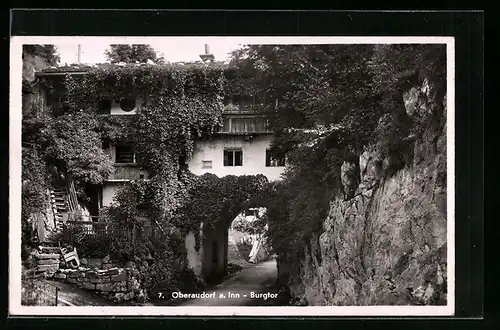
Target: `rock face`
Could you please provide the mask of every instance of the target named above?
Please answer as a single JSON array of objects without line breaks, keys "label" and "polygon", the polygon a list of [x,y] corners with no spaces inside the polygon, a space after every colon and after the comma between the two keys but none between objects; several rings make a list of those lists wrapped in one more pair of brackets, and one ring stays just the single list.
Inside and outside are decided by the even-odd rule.
[{"label": "rock face", "polygon": [[304,251],[305,257],[298,261],[279,261],[280,278],[287,277],[291,295],[295,300],[306,301],[310,305],[433,305],[446,304],[447,264],[446,177],[446,104],[436,104],[433,87],[426,80],[420,88],[414,88],[403,95],[406,113],[410,119],[432,116],[432,124],[426,126],[414,141],[412,162],[389,174],[383,171],[390,159],[383,158],[375,146],[359,156],[359,172],[353,170],[356,166],[346,163],[341,174],[346,194],[331,201],[329,214],[323,225],[323,231],[312,238]]}]

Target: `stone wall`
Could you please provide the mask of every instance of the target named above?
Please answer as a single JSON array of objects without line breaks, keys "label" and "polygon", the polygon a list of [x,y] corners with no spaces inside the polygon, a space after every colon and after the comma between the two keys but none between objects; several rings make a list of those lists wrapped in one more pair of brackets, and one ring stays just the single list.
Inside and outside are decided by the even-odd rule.
[{"label": "stone wall", "polygon": [[376,145],[364,152],[359,158],[359,164],[343,164],[342,178],[345,194],[331,201],[329,214],[323,225],[323,230],[312,237],[304,249],[304,257],[301,261],[279,259],[279,278],[288,284],[291,296],[301,304],[318,305],[439,305],[446,304],[447,290],[447,213],[446,194],[447,190],[446,155],[446,97],[441,106],[433,99],[433,86],[425,82],[421,88],[414,88],[403,96],[407,114],[410,118],[423,117],[429,114],[433,115],[432,126],[427,126],[413,143],[411,162],[399,167],[395,172],[388,171],[393,160],[382,157]]},{"label": "stone wall", "polygon": [[84,267],[80,267],[77,269],[60,269],[54,274],[53,278],[79,287],[88,290],[94,291],[109,300],[116,302],[120,302],[133,300],[143,302],[148,300],[147,293],[141,288],[141,284],[139,278],[139,271],[132,268],[118,268],[116,267],[104,270]]},{"label": "stone wall", "polygon": [[107,256],[103,258],[80,258],[80,262],[81,266],[77,268],[67,268],[61,254],[61,248],[57,247],[48,247],[40,246],[38,250],[33,253],[35,264],[35,274],[71,284],[84,289],[94,291],[105,298],[115,302],[131,301],[144,302],[148,300],[147,292],[141,288],[140,273],[136,268],[134,263],[130,262],[124,268],[120,268]]},{"label": "stone wall", "polygon": [[106,256],[102,258],[80,258],[80,263],[82,267],[87,267],[92,268],[103,269],[105,270],[117,267],[119,266],[117,263],[113,262],[109,256]]}]

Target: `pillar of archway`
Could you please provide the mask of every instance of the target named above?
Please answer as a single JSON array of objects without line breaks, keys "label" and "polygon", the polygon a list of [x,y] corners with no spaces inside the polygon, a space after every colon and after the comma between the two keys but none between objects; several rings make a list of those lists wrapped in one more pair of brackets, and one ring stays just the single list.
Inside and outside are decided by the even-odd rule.
[{"label": "pillar of archway", "polygon": [[225,226],[223,222],[214,222],[216,223],[204,225],[202,230],[201,245],[203,255],[202,262],[202,273],[205,280],[209,283],[219,282],[224,276],[226,269],[225,262],[227,260],[224,253],[225,250],[224,241],[226,239]]},{"label": "pillar of archway", "polygon": [[[228,271],[229,243],[229,229],[232,223],[237,217],[242,212],[249,206],[245,204],[238,208],[234,208],[230,211],[225,212],[223,217],[214,221],[207,221],[203,223],[200,234],[200,248],[195,254],[193,248],[189,249],[191,253],[197,255],[192,258],[197,260],[190,263],[192,268],[201,269],[201,277],[208,283],[216,283],[220,282]],[[201,267],[193,267],[193,265],[200,265],[201,262]]]}]

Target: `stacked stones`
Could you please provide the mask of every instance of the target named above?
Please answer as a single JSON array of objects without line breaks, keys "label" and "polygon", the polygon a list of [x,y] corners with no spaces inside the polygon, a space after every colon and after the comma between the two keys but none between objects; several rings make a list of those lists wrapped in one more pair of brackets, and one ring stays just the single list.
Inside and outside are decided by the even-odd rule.
[{"label": "stacked stones", "polygon": [[140,283],[138,279],[139,273],[136,269],[126,269],[114,267],[106,270],[102,270],[80,267],[77,269],[61,269],[54,275],[54,279],[62,280],[68,283],[76,285],[81,288],[94,291],[107,299],[117,302],[136,300],[142,302],[146,301],[148,298],[145,291],[140,288]]},{"label": "stacked stones", "polygon": [[60,266],[61,256],[61,249],[57,247],[44,247],[40,246],[38,251],[34,255],[36,262],[36,274],[44,274],[49,276],[55,273],[59,270]]},{"label": "stacked stones", "polygon": [[82,266],[86,266],[91,268],[108,269],[114,268],[117,267],[117,264],[112,262],[109,256],[107,256],[103,258],[80,258],[80,262]]}]

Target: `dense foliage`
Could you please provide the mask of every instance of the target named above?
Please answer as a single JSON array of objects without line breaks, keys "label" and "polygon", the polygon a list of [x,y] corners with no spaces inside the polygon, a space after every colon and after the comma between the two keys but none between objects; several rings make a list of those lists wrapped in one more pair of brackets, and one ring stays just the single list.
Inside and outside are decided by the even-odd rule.
[{"label": "dense foliage", "polygon": [[411,87],[421,85],[425,77],[436,86],[436,98],[442,98],[445,93],[446,53],[443,45],[252,45],[234,53],[232,64],[244,71],[245,84],[264,93],[267,98],[279,99],[278,106],[271,104],[264,108],[276,133],[272,151],[277,157],[286,155],[288,164],[283,181],[269,186],[267,202],[270,240],[275,250],[281,253],[295,254],[301,250],[301,242],[314,231],[320,229],[329,209],[329,201],[334,195],[343,194],[348,197],[340,182],[341,164],[346,161],[356,164],[360,154],[368,145],[377,144],[381,159],[390,157],[397,159],[390,170],[396,171],[411,160],[411,142],[430,118],[410,119],[405,111],[402,94]]},{"label": "dense foliage", "polygon": [[[23,143],[30,145],[36,150],[37,156],[44,168],[48,168],[51,174],[60,173],[71,175],[75,182],[78,193],[82,198],[85,193],[83,189],[88,184],[99,184],[113,172],[112,161],[103,149],[99,131],[99,120],[92,115],[82,112],[66,113],[55,118],[50,114],[39,104],[30,104],[23,112],[23,130],[22,135]],[[26,176],[31,171],[26,171]]]},{"label": "dense foliage", "polygon": [[[212,174],[206,174],[195,179],[189,190],[188,198],[177,218],[177,226],[190,230],[194,230],[195,234],[199,233],[200,223],[204,226],[224,225],[227,229],[232,220],[243,210],[248,207],[253,199],[260,194],[267,184],[267,178],[263,175],[248,175],[238,176],[230,175],[220,178]],[[199,238],[197,235],[197,247],[199,247]]]},{"label": "dense foliage", "polygon": [[45,209],[47,200],[47,172],[46,164],[40,159],[34,146],[25,144],[22,148],[22,183],[21,216],[22,238],[22,259],[26,260],[29,254],[29,249],[33,246],[35,234],[30,217],[34,214],[41,212]]},{"label": "dense foliage", "polygon": [[[106,250],[119,260],[147,260],[147,265],[143,273],[151,275],[144,279],[147,288],[154,291],[163,285],[163,290],[191,281],[193,277],[187,266],[182,235],[191,230],[196,234],[198,245],[200,224],[210,225],[222,219],[227,224],[244,208],[244,203],[263,187],[266,181],[265,176],[251,176],[218,178],[214,175],[195,176],[187,170],[187,164],[193,151],[195,139],[209,138],[221,123],[225,83],[224,68],[217,64],[170,65],[133,65],[118,67],[92,69],[84,75],[67,77],[65,81],[69,110],[55,120],[77,117],[86,124],[82,128],[89,131],[81,136],[89,135],[90,147],[97,145],[93,138],[97,134],[99,139],[111,142],[127,139],[134,141],[134,147],[138,163],[148,171],[149,179],[133,181],[123,186],[115,197],[116,203],[102,212],[103,218],[109,220],[120,233],[135,232],[147,224],[137,216],[145,211],[153,223],[156,231],[162,232],[161,240],[145,237],[141,240],[113,231],[113,235],[95,240],[83,237],[76,244],[89,254],[100,254],[90,246],[109,246]],[[97,114],[102,100],[117,99],[130,96],[143,100],[135,116],[102,116]],[[100,158],[93,157],[103,164],[107,163]]]},{"label": "dense foliage", "polygon": [[[125,229],[142,225],[137,220],[139,209],[145,207],[150,215],[169,236],[168,243],[148,266],[157,276],[149,280],[150,286],[155,287],[166,281],[176,281],[186,268],[182,242],[177,239],[175,228],[197,232],[201,223],[210,225],[219,220],[228,222],[248,205],[267,206],[268,237],[276,253],[293,254],[301,250],[302,241],[319,229],[327,214],[331,197],[345,193],[340,182],[340,168],[344,161],[355,163],[363,149],[378,142],[382,159],[396,155],[399,159],[393,171],[406,165],[409,160],[402,153],[411,153],[411,139],[420,133],[428,118],[409,118],[404,109],[402,93],[410,87],[421,84],[424,78],[431,79],[436,87],[436,98],[445,95],[445,47],[436,45],[254,45],[235,52],[230,68],[215,64],[129,65],[121,67],[92,69],[84,75],[67,77],[65,81],[69,110],[57,118],[34,115],[23,118],[23,141],[37,145],[37,155],[26,159],[26,164],[40,162],[68,172],[73,175],[78,186],[100,183],[113,169],[100,141],[133,140],[139,163],[148,170],[151,180],[131,182],[116,197],[118,204],[108,209],[107,214],[118,226]],[[271,128],[277,132],[272,151],[278,158],[286,155],[288,166],[281,182],[266,184],[265,177],[251,176],[218,178],[212,175],[195,177],[186,169],[196,139],[209,138],[220,124],[224,97],[233,93],[259,95],[265,113],[269,116]],[[135,116],[101,116],[97,114],[101,101],[135,96],[143,101]],[[109,246],[128,260],[139,253],[148,256],[157,250],[152,241],[131,247],[128,241],[116,238]],[[124,62],[144,62],[144,58],[131,60],[128,56]],[[33,182],[41,176],[33,172]],[[38,190],[27,194],[38,195]]]},{"label": "dense foliage", "polygon": [[[193,151],[195,138],[210,136],[221,122],[222,100],[222,70],[220,66],[212,65],[142,65],[104,69],[96,68],[83,76],[69,77],[66,82],[71,113],[82,113],[99,119],[101,137],[113,141],[125,138],[133,139],[139,163],[149,171],[150,179],[147,183],[150,193],[154,216],[167,228],[175,212],[186,198],[191,175],[187,172],[187,162]],[[100,117],[96,114],[101,100],[118,98],[132,96],[143,99],[143,103],[132,120],[116,119],[111,116]]]},{"label": "dense foliage", "polygon": [[105,55],[108,60],[112,63],[124,62],[125,63],[146,63],[150,60],[155,63],[163,63],[164,61],[163,57],[157,55],[157,53],[150,45],[142,44],[112,44],[109,49],[105,51]]}]

